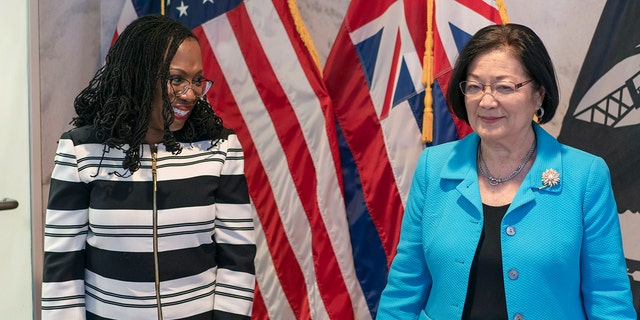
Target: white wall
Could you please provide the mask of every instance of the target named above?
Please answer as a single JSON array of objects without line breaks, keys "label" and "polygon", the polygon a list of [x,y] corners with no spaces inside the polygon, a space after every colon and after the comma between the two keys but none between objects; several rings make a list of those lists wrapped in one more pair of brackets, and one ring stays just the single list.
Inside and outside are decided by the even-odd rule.
[{"label": "white wall", "polygon": [[0,69],[3,75],[0,79],[0,149],[0,199],[7,197],[17,200],[19,204],[17,209],[0,211],[0,274],[0,319],[30,319],[32,311],[31,217],[30,194],[29,119],[28,21],[27,17],[28,7],[26,1],[9,1],[3,3],[0,12],[0,29],[4,31],[0,39],[0,50],[2,54],[0,61]]}]

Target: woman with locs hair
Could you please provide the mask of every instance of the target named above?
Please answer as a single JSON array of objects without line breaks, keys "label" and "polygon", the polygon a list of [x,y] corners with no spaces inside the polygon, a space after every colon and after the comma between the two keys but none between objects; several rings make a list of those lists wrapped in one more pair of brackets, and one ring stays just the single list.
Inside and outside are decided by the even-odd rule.
[{"label": "woman with locs hair", "polygon": [[42,292],[42,319],[249,319],[251,314],[255,274],[253,261],[256,251],[251,210],[244,170],[243,152],[236,135],[224,127],[205,96],[213,83],[204,77],[201,53],[197,38],[177,21],[160,15],[139,17],[125,29],[108,52],[105,64],[75,100],[76,115],[72,121],[75,128],[62,134],[58,143],[46,215],[44,268]]},{"label": "woman with locs hair", "polygon": [[461,140],[426,148],[418,160],[403,219],[399,242],[377,312],[377,319],[427,319],[440,320],[463,319],[617,319],[636,320],[622,246],[621,231],[608,168],[603,159],[560,143],[538,125],[551,120],[558,106],[559,96],[553,64],[540,38],[528,27],[516,24],[488,26],[478,31],[461,51],[451,75],[447,99],[454,114],[475,131]]}]

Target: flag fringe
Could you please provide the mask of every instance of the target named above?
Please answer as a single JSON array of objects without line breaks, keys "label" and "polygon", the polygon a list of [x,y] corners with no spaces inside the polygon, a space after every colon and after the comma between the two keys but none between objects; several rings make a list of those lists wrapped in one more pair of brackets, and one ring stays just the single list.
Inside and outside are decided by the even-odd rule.
[{"label": "flag fringe", "polygon": [[509,19],[507,14],[507,10],[503,0],[496,0],[497,7],[499,12],[502,23],[505,24],[509,23]]},{"label": "flag fringe", "polygon": [[422,81],[426,89],[424,101],[425,106],[424,107],[422,129],[422,141],[425,143],[431,143],[433,140],[433,107],[432,86],[434,81],[433,58],[433,13],[434,0],[427,0],[427,33],[425,43],[425,51],[423,59],[423,74]]},{"label": "flag fringe", "polygon": [[310,35],[307,30],[299,11],[297,5],[296,0],[287,0],[288,7],[292,17],[293,17],[295,27],[305,46],[309,52],[319,72],[322,74],[322,67],[320,61],[319,56]]}]

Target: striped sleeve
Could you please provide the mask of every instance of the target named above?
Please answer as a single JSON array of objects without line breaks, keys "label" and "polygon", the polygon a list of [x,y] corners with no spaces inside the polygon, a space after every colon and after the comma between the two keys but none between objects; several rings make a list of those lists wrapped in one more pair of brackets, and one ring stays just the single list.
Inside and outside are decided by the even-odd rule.
[{"label": "striped sleeve", "polygon": [[44,239],[44,263],[42,293],[42,319],[85,319],[84,279],[84,260],[85,246],[88,228],[88,207],[89,191],[87,186],[79,178],[74,144],[67,134],[64,134],[59,141],[55,159],[55,165],[52,173],[48,206],[46,211]]},{"label": "striped sleeve", "polygon": [[223,143],[227,145],[227,155],[222,168],[220,186],[216,193],[216,212],[214,240],[216,244],[217,281],[214,304],[214,319],[249,319],[251,314],[253,301],[255,278],[254,258],[256,251],[253,220],[246,179],[244,175],[244,156],[239,142],[235,134],[230,134]]}]

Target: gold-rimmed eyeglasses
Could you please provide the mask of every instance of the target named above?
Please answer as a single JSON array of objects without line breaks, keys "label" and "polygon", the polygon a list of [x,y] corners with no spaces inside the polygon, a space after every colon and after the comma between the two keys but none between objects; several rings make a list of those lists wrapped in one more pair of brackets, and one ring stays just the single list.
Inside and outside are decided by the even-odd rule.
[{"label": "gold-rimmed eyeglasses", "polygon": [[[529,80],[518,83],[516,83],[509,81],[499,81],[488,84],[483,84],[479,82],[475,81],[464,81],[460,82],[459,86],[463,94],[468,97],[476,97],[485,94],[489,94],[493,96],[506,96],[514,93],[520,88],[533,81],[534,80]],[[491,91],[487,92],[484,88],[489,87]]]},{"label": "gold-rimmed eyeglasses", "polygon": [[213,81],[207,79],[202,77],[198,78],[192,80],[193,82],[181,77],[177,76],[171,76],[168,81],[177,97],[181,97],[187,94],[189,89],[193,90],[194,93],[197,98],[203,97],[210,89],[212,87]]}]

